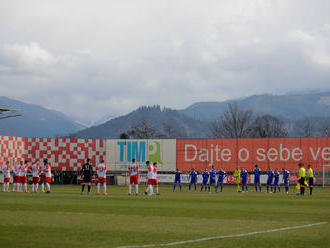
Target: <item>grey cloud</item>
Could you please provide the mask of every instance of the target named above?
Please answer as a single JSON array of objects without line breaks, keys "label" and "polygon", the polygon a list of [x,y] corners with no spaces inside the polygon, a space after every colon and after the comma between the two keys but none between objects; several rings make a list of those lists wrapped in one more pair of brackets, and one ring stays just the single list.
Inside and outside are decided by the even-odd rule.
[{"label": "grey cloud", "polygon": [[327,1],[244,1],[151,1],[98,1],[97,4],[89,1],[20,1],[20,4],[8,0],[0,2],[0,7],[4,13],[0,19],[0,89],[3,94],[62,111],[70,115],[95,119],[109,113],[120,114],[125,113],[143,104],[160,104],[175,108],[182,108],[196,101],[220,100],[262,93],[275,93],[304,88],[329,88],[330,70],[330,20],[329,16],[330,8]]}]

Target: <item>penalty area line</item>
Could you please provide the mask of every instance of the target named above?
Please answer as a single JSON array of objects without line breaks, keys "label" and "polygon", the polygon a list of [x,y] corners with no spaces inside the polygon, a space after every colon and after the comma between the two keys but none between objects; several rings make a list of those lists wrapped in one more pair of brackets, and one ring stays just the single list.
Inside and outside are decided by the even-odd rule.
[{"label": "penalty area line", "polygon": [[319,223],[315,223],[297,226],[292,226],[274,229],[259,231],[252,232],[248,233],[236,234],[232,235],[228,235],[209,237],[192,240],[179,241],[175,242],[159,244],[151,244],[141,245],[125,246],[115,247],[118,248],[136,248],[157,247],[162,247],[178,245],[192,243],[206,241],[219,239],[232,238],[250,236],[259,234],[277,232],[281,231],[298,229],[315,226],[327,224],[329,222],[317,222]]}]

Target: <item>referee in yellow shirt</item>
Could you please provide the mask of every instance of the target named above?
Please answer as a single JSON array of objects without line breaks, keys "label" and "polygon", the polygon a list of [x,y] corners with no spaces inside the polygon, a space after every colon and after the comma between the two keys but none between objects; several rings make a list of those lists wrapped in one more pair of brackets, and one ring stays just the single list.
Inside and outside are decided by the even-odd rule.
[{"label": "referee in yellow shirt", "polygon": [[308,182],[310,191],[310,195],[312,195],[313,188],[314,182],[314,176],[313,171],[310,164],[308,165],[307,176]]},{"label": "referee in yellow shirt", "polygon": [[298,175],[300,187],[300,194],[303,195],[304,195],[305,189],[306,171],[304,167],[304,164],[303,163],[299,163],[298,166],[299,166],[299,170]]}]

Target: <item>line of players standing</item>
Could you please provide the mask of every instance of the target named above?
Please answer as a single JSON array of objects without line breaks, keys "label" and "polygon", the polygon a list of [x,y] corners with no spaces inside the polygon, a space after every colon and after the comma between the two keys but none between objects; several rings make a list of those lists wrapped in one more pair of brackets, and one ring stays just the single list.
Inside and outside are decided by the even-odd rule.
[{"label": "line of players standing", "polygon": [[9,192],[9,188],[11,177],[11,171],[13,174],[13,187],[12,192],[28,192],[27,177],[27,172],[31,172],[33,177],[32,182],[32,186],[31,191],[37,193],[40,180],[41,177],[41,184],[42,192],[45,192],[45,184],[47,189],[46,193],[50,193],[51,173],[51,168],[49,163],[46,158],[40,166],[36,161],[29,166],[30,161],[21,161],[11,170],[10,162],[6,161],[2,168],[2,171],[4,179],[3,188],[3,192]]},{"label": "line of players standing", "polygon": [[[219,192],[219,186],[222,193],[223,189],[224,183],[227,174],[223,169],[216,171],[214,165],[210,171],[206,170],[202,172],[202,178],[201,191],[205,190],[206,191],[210,192],[212,186],[216,187],[215,188],[215,192]],[[280,181],[280,172],[276,169],[273,171],[270,166],[268,166],[266,187],[267,193],[276,193],[276,191],[281,192]],[[249,174],[247,170],[244,168],[241,169],[237,166],[233,174],[235,178],[235,182],[237,186],[237,192],[248,192],[248,178]],[[256,164],[255,168],[252,173],[254,176],[254,184],[256,192],[261,192],[262,188],[260,179],[262,172]],[[192,168],[189,174],[189,183],[188,190],[190,191],[193,185],[196,192],[197,188],[197,177],[198,173]],[[284,168],[282,170],[283,182],[285,190],[288,195],[289,189],[290,177],[290,172]],[[310,195],[312,195],[314,176],[313,171],[310,165],[308,165],[307,180],[308,178],[308,185],[310,189]],[[181,173],[177,168],[175,174],[175,179],[173,189],[173,193],[176,189],[176,185],[178,184],[180,188],[180,191],[182,191],[181,177],[182,171]],[[303,179],[301,178],[306,178],[306,175],[299,169],[299,175],[298,173],[300,187],[304,188],[305,182],[301,183]],[[303,164],[299,164],[299,168],[300,168],[304,167]],[[299,193],[304,195],[304,190]]]}]

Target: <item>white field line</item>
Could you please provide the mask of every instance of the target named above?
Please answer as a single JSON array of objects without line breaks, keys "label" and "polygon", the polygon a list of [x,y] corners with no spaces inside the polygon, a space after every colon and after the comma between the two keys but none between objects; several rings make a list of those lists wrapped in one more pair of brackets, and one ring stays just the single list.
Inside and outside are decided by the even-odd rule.
[{"label": "white field line", "polygon": [[261,231],[257,231],[248,233],[229,235],[220,236],[201,238],[202,239],[189,240],[173,242],[169,243],[159,244],[150,244],[142,245],[124,246],[116,247],[119,248],[135,248],[156,247],[162,247],[178,245],[184,244],[191,243],[206,241],[219,239],[232,238],[249,236],[259,234],[275,232],[288,230],[299,229],[314,226],[326,224],[329,222],[319,222],[317,223],[309,224],[298,226],[293,226],[280,228]]}]

